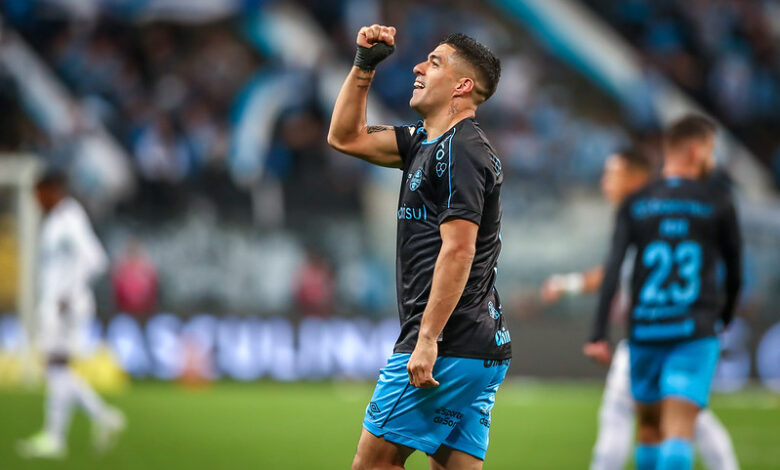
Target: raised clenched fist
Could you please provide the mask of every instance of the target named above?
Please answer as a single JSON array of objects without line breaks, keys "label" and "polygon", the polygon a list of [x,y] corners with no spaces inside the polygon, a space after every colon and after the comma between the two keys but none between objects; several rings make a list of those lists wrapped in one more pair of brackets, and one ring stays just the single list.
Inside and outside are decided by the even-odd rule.
[{"label": "raised clenched fist", "polygon": [[371,26],[361,28],[357,37],[357,50],[354,65],[364,71],[370,71],[374,70],[377,64],[392,54],[394,50],[394,38],[396,30],[393,26],[384,26],[375,24]]},{"label": "raised clenched fist", "polygon": [[358,46],[369,48],[379,42],[383,42],[390,46],[394,46],[394,37],[396,33],[395,27],[375,24],[374,25],[362,27],[358,33],[356,41]]}]

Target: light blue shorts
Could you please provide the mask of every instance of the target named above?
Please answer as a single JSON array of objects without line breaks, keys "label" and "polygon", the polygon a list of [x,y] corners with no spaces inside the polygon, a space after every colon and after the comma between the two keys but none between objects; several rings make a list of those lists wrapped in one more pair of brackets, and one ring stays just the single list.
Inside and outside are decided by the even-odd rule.
[{"label": "light blue shorts", "polygon": [[720,352],[719,340],[714,337],[691,340],[669,345],[640,345],[633,342],[629,344],[631,388],[635,400],[641,403],[654,403],[666,398],[681,398],[695,403],[703,409],[708,405],[711,385]]},{"label": "light blue shorts", "polygon": [[410,384],[406,367],[410,354],[393,354],[380,372],[380,376],[370,403],[367,407],[363,425],[372,434],[394,443],[407,446],[433,455],[441,445],[475,456],[483,461],[488,447],[491,412],[495,402],[495,395],[507,372],[510,360],[496,361],[451,357],[439,357],[434,365],[433,376],[440,384],[438,388],[418,389]]}]

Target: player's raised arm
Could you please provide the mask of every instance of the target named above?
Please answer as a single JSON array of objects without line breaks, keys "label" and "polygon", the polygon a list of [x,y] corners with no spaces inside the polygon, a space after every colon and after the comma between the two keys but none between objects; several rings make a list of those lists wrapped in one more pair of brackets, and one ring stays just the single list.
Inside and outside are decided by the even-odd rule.
[{"label": "player's raised arm", "polygon": [[374,76],[376,65],[391,54],[394,48],[395,27],[375,25],[361,28],[357,37],[358,49],[354,64],[341,89],[335,104],[328,135],[328,144],[339,151],[381,166],[400,168],[402,163],[393,126],[367,126],[366,117],[367,97],[371,82]]}]

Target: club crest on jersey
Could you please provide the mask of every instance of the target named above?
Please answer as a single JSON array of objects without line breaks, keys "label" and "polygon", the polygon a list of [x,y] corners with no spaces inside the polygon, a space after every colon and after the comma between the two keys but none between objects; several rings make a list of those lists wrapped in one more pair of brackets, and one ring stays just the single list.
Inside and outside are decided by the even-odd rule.
[{"label": "club crest on jersey", "polygon": [[412,191],[416,191],[419,187],[422,181],[423,170],[420,166],[414,173],[414,174],[409,176],[410,180],[409,185],[409,189]]},{"label": "club crest on jersey", "polygon": [[491,158],[493,166],[497,176],[501,175],[502,169],[502,164],[498,157],[495,155],[491,154]]},{"label": "club crest on jersey", "polygon": [[493,303],[491,300],[488,304],[489,315],[494,319],[497,320],[501,315],[501,306],[499,305],[498,309],[495,308]]}]

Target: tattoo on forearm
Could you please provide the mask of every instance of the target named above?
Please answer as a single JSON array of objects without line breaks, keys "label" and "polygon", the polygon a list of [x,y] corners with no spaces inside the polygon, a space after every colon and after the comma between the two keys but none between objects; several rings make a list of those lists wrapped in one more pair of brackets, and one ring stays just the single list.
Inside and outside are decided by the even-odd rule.
[{"label": "tattoo on forearm", "polygon": [[386,126],[379,126],[376,125],[372,126],[368,126],[367,130],[367,134],[369,134],[386,131],[392,129],[392,127]]},{"label": "tattoo on forearm", "polygon": [[368,82],[361,84],[359,83],[357,86],[358,89],[368,89],[370,85],[369,85],[372,79],[373,78],[369,75],[358,75],[355,77],[358,82]]}]

